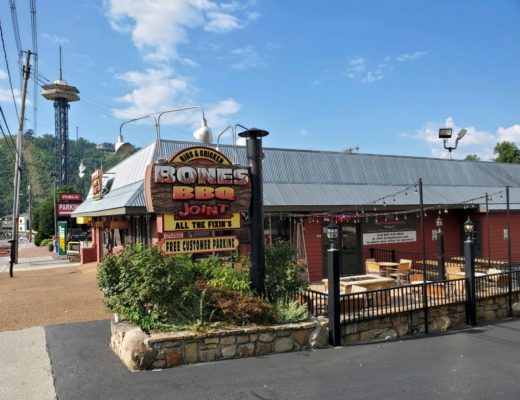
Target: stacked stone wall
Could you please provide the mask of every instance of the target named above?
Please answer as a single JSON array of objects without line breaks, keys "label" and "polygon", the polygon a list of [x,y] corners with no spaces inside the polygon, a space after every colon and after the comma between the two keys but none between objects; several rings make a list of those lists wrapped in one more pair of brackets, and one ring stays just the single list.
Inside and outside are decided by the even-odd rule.
[{"label": "stacked stone wall", "polygon": [[179,365],[264,355],[274,353],[307,350],[311,348],[311,336],[316,327],[316,322],[270,326],[254,327],[203,333],[189,331],[153,334],[148,335],[134,325],[123,323],[112,322],[111,348],[118,355],[128,368],[132,370],[169,368]]}]

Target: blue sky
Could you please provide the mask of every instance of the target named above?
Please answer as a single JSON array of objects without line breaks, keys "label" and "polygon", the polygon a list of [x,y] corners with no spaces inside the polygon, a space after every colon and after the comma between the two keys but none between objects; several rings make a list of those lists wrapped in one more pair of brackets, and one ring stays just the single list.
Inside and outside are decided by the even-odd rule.
[{"label": "blue sky", "polygon": [[[62,44],[64,79],[80,89],[81,102],[72,104],[69,116],[70,137],[75,138],[77,125],[81,136],[94,142],[115,141],[121,121],[158,111],[191,105],[202,105],[215,136],[230,123],[267,129],[271,133],[264,141],[264,146],[325,150],[338,150],[359,146],[362,153],[447,157],[436,134],[440,126],[469,129],[452,157],[462,158],[469,153],[477,153],[484,159],[492,159],[494,144],[507,139],[520,145],[520,80],[518,76],[520,57],[520,0],[426,1],[316,1],[304,0],[272,1],[147,0],[65,1],[47,0],[37,2],[39,72],[52,81],[58,78],[58,46]],[[162,138],[191,140],[191,131],[198,126],[199,114],[195,111],[170,114],[161,121]],[[0,15],[10,67],[16,89],[20,86],[17,55],[8,1],[0,3]],[[124,138],[142,147],[154,139],[154,129],[150,119],[124,126]],[[16,131],[17,124],[2,53],[0,60],[0,103],[8,117],[11,130]],[[17,14],[23,49],[32,49],[29,2],[17,1]],[[53,104],[39,97],[36,134],[54,133]],[[34,128],[33,87],[31,82],[26,128]]]}]

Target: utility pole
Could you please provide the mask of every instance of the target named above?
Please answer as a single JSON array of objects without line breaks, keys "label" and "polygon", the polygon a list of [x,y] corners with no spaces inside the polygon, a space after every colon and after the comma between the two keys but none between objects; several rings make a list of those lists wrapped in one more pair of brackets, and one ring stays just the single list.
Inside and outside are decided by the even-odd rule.
[{"label": "utility pole", "polygon": [[19,212],[20,205],[19,201],[20,187],[22,140],[24,127],[25,113],[25,107],[27,88],[27,84],[30,72],[30,57],[31,53],[28,49],[26,53],[26,60],[23,69],[22,94],[21,103],[21,108],[18,133],[17,138],[17,147],[15,164],[14,181],[13,206],[13,221],[11,245],[14,251],[11,251],[11,266],[13,263],[18,264],[18,234]]},{"label": "utility pole", "polygon": [[32,201],[31,194],[32,196],[31,189],[32,189],[30,184],[29,183],[27,190],[28,188],[28,196],[29,216],[29,241],[31,244],[32,240]]}]

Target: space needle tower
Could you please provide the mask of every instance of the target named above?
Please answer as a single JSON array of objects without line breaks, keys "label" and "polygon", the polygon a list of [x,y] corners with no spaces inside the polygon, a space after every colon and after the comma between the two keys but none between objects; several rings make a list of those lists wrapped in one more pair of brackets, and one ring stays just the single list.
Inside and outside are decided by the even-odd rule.
[{"label": "space needle tower", "polygon": [[55,161],[56,183],[57,187],[62,187],[68,183],[68,176],[67,172],[68,160],[68,139],[69,135],[68,122],[68,111],[70,107],[69,102],[80,101],[79,94],[79,90],[75,87],[68,84],[62,77],[61,54],[61,47],[60,50],[60,78],[52,83],[44,86],[42,93],[43,97],[54,102],[55,116],[55,142],[56,146],[55,155]]}]

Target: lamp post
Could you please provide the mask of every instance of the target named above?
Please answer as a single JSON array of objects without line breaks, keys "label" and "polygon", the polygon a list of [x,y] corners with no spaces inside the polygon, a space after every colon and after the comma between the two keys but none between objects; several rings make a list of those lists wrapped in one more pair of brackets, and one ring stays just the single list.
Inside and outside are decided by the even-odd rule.
[{"label": "lamp post", "polygon": [[473,326],[477,324],[476,313],[475,284],[474,252],[474,244],[473,240],[474,226],[468,215],[468,218],[464,224],[464,230],[466,238],[464,244],[465,270],[465,275],[467,282],[467,288],[466,292],[467,301],[466,305],[467,311],[467,322]]},{"label": "lamp post", "polygon": [[448,150],[450,159],[452,158],[451,153],[452,151],[456,149],[460,140],[464,137],[467,132],[467,130],[465,129],[461,129],[458,134],[454,146],[448,146],[446,145],[448,140],[452,137],[452,128],[440,128],[439,131],[439,139],[443,139],[443,143],[444,149]]},{"label": "lamp post", "polygon": [[339,236],[339,226],[335,223],[330,223],[326,228],[327,238],[330,242],[331,246],[327,251],[328,290],[328,307],[329,329],[329,343],[334,346],[341,346],[340,308],[340,298],[339,283],[340,267],[339,250],[334,247],[335,242]]},{"label": "lamp post", "polygon": [[444,243],[444,237],[442,229],[443,225],[443,221],[439,214],[436,220],[437,234],[437,249],[438,271],[438,280],[445,280],[445,266]]},{"label": "lamp post", "polygon": [[212,144],[212,134],[207,124],[203,108],[199,106],[189,106],[176,109],[167,110],[160,112],[142,116],[125,121],[120,125],[118,137],[115,147],[115,152],[118,154],[127,154],[131,150],[131,146],[128,142],[124,142],[122,131],[123,126],[131,122],[133,122],[147,118],[152,118],[154,122],[156,137],[156,142],[157,160],[162,160],[162,154],[160,142],[161,138],[160,123],[161,117],[165,114],[195,109],[199,109],[202,115],[201,120],[201,126],[193,132],[194,138],[206,144]]},{"label": "lamp post", "polygon": [[262,295],[265,293],[265,261],[264,236],[263,195],[263,185],[262,162],[264,156],[262,148],[262,138],[270,134],[267,131],[253,128],[240,132],[239,136],[246,138],[246,152],[250,167],[251,173],[251,200],[249,214],[250,254],[250,273],[251,287],[257,294]]},{"label": "lamp post", "polygon": [[58,174],[55,172],[51,172],[51,177],[53,177],[53,183],[54,181],[53,188],[53,201],[54,221],[54,236],[58,235],[57,234],[56,232],[57,228],[57,224],[56,207],[56,181],[58,177]]},{"label": "lamp post", "polygon": [[234,164],[238,164],[238,157],[236,145],[236,130],[236,126],[240,126],[242,125],[237,124],[235,127],[231,125],[229,125],[222,131],[218,134],[217,139],[217,143],[216,150],[219,151],[219,147],[220,141],[221,136],[225,134],[228,130],[230,130],[232,135],[233,140],[234,154],[234,161],[233,159]]}]

